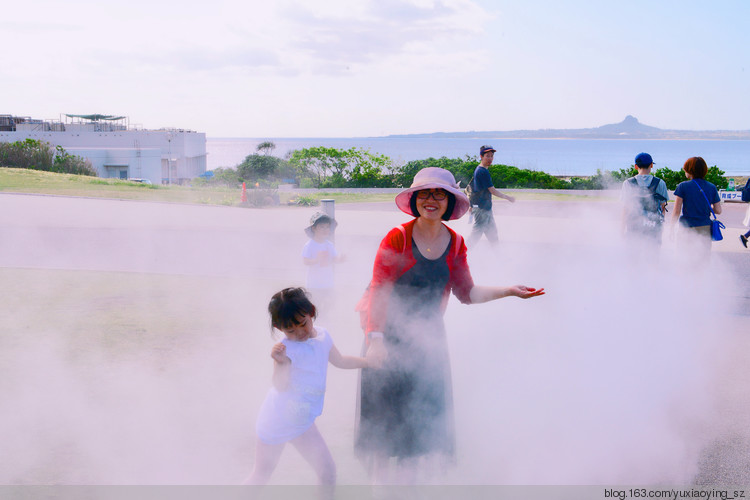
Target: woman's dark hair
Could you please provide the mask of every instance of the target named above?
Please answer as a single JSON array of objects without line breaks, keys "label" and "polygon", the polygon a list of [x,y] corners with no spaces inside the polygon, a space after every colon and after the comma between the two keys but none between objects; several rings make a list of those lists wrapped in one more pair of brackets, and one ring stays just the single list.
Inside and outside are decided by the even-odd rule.
[{"label": "woman's dark hair", "polygon": [[306,291],[302,288],[287,288],[274,294],[269,304],[268,309],[271,319],[271,326],[281,330],[294,327],[299,324],[302,317],[308,315],[315,318],[317,313],[316,308],[309,299]]},{"label": "woman's dark hair", "polygon": [[682,169],[693,177],[693,178],[704,179],[707,173],[708,169],[707,165],[705,161],[702,157],[690,157],[685,163]]},{"label": "woman's dark hair", "polygon": [[[447,198],[448,202],[446,210],[442,216],[441,215],[442,220],[449,220],[455,207],[456,203],[456,199],[455,195],[445,190],[440,189],[447,194]],[[410,209],[413,216],[418,217],[420,216],[419,211],[418,213],[416,202],[417,196],[416,196],[419,191],[416,191],[411,194],[410,201]]]}]

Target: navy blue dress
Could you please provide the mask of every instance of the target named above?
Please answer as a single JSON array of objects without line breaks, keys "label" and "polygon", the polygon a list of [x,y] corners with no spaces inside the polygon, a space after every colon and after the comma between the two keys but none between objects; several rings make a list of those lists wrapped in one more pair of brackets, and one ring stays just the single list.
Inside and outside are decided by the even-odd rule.
[{"label": "navy blue dress", "polygon": [[417,263],[396,280],[390,300],[384,338],[389,357],[381,369],[363,369],[361,375],[358,422],[354,447],[359,455],[379,454],[391,457],[412,457],[433,453],[453,455],[455,447],[455,438],[450,366],[441,304],[449,278],[449,269],[446,259],[452,242],[438,260],[427,259],[420,253],[416,244],[412,243],[412,251]]}]

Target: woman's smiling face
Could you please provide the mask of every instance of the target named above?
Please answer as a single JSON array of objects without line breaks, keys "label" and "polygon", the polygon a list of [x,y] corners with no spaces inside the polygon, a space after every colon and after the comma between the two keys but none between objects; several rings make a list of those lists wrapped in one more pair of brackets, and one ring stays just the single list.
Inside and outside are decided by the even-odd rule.
[{"label": "woman's smiling face", "polygon": [[442,189],[428,189],[417,191],[414,195],[416,198],[416,206],[420,216],[429,219],[441,220],[443,215],[447,209],[448,204],[448,200],[446,191]]}]

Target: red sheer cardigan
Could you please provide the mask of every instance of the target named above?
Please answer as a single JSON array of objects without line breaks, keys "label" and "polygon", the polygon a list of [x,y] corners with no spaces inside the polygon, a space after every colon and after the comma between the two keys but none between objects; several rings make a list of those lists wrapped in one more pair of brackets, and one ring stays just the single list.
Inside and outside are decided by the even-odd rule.
[{"label": "red sheer cardigan", "polygon": [[[367,302],[361,305],[361,309],[367,312],[363,324],[366,335],[373,331],[383,332],[386,323],[388,302],[394,284],[398,278],[416,264],[412,251],[412,232],[416,219],[390,230],[381,242],[374,263],[373,274],[368,293],[362,300]],[[449,270],[449,281],[443,292],[442,311],[445,311],[451,291],[462,303],[471,304],[470,291],[475,286],[467,263],[467,248],[462,237],[449,227],[445,226],[451,236],[451,248],[446,257]]]}]

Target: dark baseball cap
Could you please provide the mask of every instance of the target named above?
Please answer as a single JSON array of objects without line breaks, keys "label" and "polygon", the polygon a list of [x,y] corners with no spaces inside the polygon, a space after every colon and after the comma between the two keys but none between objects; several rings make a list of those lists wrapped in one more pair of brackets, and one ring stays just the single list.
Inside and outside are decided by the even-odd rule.
[{"label": "dark baseball cap", "polygon": [[488,145],[484,145],[480,147],[480,156],[482,156],[487,152],[496,152],[496,150],[491,146]]},{"label": "dark baseball cap", "polygon": [[635,164],[639,167],[644,168],[650,166],[653,162],[651,155],[647,153],[642,152],[635,157]]}]

